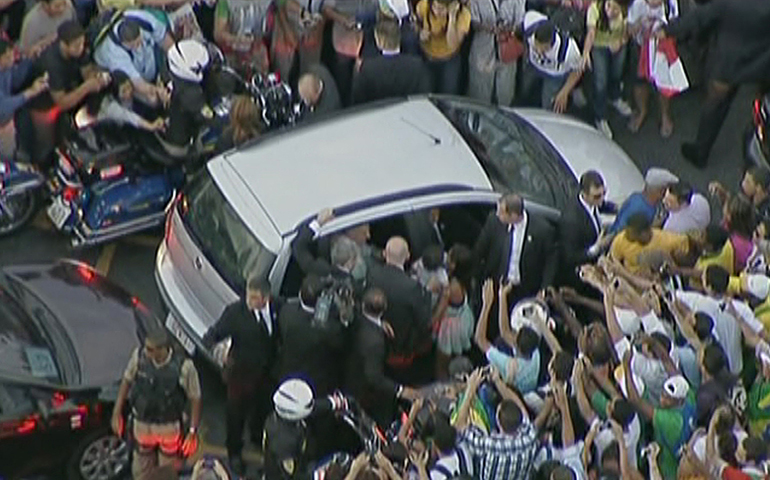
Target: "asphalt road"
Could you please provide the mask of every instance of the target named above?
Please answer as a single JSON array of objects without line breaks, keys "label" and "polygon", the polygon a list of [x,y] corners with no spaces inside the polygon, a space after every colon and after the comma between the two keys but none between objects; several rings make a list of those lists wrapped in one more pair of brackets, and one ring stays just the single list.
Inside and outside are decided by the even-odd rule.
[{"label": "asphalt road", "polygon": [[[694,136],[701,97],[698,91],[689,92],[675,99],[672,104],[672,115],[676,124],[673,136],[665,140],[660,137],[657,105],[653,101],[648,120],[639,133],[631,134],[625,127],[626,120],[611,112],[610,122],[617,141],[635,161],[643,173],[649,166],[664,166],[693,184],[704,193],[709,180],[717,179],[733,189],[742,177],[742,133],[750,119],[751,92],[745,88],[735,99],[728,119],[715,146],[708,167],[702,170],[696,169],[682,159],[679,151],[680,143]],[[108,245],[82,250],[71,250],[68,239],[53,230],[42,211],[35,220],[22,231],[10,237],[0,238],[0,265],[41,262],[46,262],[62,257],[72,257],[94,265],[99,271],[126,288],[140,299],[162,318],[164,310],[154,282],[153,271],[155,254],[162,235],[160,231],[129,237]],[[202,442],[201,452],[224,456],[224,400],[222,388],[217,376],[202,364],[200,369],[204,392],[204,418],[201,430]],[[257,459],[256,453],[246,451],[246,461]]]}]

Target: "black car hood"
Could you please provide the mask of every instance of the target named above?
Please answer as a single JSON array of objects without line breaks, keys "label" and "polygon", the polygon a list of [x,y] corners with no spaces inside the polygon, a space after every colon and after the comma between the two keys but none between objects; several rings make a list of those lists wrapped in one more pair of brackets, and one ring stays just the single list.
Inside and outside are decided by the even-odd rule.
[{"label": "black car hood", "polygon": [[[64,373],[70,387],[109,385],[120,380],[132,352],[138,346],[146,331],[146,317],[138,314],[135,300],[125,291],[83,264],[61,262],[54,264],[10,267],[3,269],[4,273],[19,281],[50,311],[48,318],[59,326],[59,330],[68,337],[67,348],[77,359],[76,372]],[[22,302],[25,309],[30,309],[32,302]]]}]

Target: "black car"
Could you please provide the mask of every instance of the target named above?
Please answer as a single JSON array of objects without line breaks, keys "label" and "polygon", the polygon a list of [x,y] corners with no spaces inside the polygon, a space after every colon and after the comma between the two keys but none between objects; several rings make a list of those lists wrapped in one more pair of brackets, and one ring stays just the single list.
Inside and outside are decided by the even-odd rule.
[{"label": "black car", "polygon": [[85,264],[66,259],[53,264],[14,266],[0,270],[0,478],[13,479],[52,469],[65,473],[56,477],[71,480],[109,480],[122,475],[128,467],[129,453],[127,445],[110,432],[109,423],[120,380],[132,351],[140,345],[147,331],[160,325],[150,312],[135,298]]},{"label": "black car", "polygon": [[766,93],[758,96],[753,102],[752,107],[752,122],[747,130],[745,137],[745,157],[748,164],[753,165],[761,166],[766,168],[770,167],[770,142],[767,137],[768,120],[770,120],[770,93]]}]

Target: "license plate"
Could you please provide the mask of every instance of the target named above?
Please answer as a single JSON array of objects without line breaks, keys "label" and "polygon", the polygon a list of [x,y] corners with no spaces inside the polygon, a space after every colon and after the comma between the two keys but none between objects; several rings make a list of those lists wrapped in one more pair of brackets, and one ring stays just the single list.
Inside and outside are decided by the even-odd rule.
[{"label": "license plate", "polygon": [[190,356],[195,352],[195,346],[193,342],[189,337],[184,331],[178,321],[169,313],[166,320],[165,324],[168,329],[180,343]]},{"label": "license plate", "polygon": [[56,228],[60,230],[69,218],[72,212],[69,202],[67,202],[60,197],[57,196],[49,206],[47,209],[47,213],[50,219]]}]

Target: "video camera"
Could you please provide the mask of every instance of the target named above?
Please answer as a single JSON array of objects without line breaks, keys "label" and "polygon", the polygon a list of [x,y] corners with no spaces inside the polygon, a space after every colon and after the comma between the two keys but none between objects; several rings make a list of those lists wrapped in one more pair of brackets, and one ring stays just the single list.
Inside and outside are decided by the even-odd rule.
[{"label": "video camera", "polygon": [[340,278],[331,275],[322,278],[323,288],[316,304],[314,316],[312,321],[313,325],[321,327],[325,326],[331,316],[335,314],[335,316],[341,323],[345,327],[349,326],[353,320],[355,312],[355,307],[354,288],[351,280],[347,278]]}]

